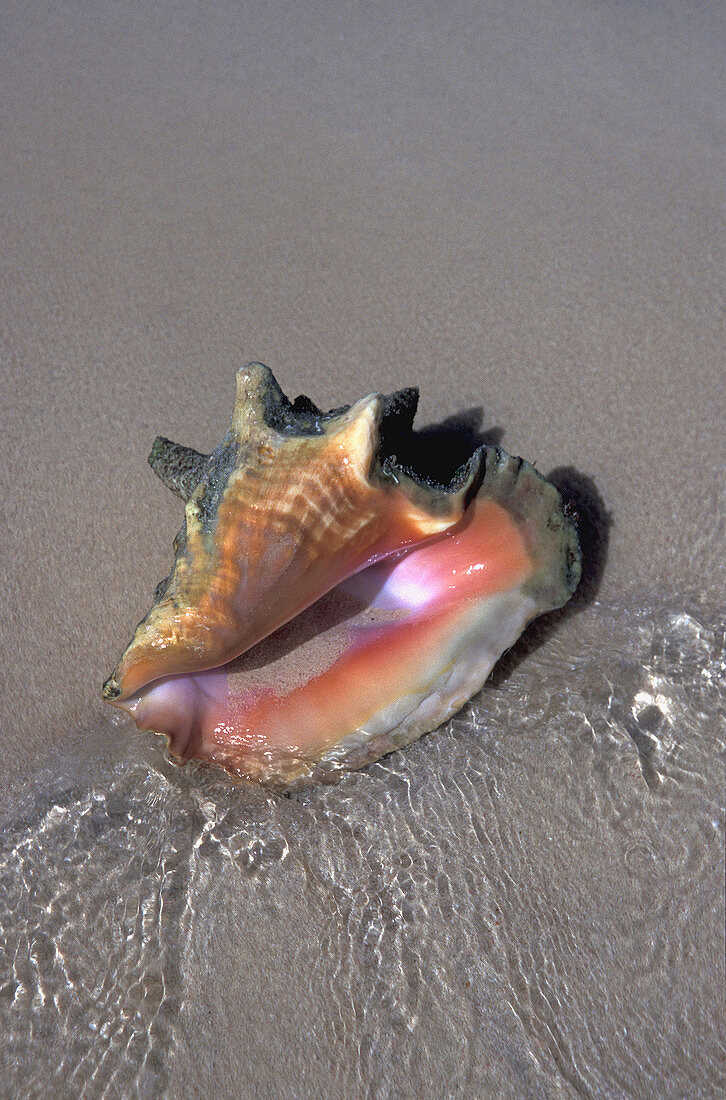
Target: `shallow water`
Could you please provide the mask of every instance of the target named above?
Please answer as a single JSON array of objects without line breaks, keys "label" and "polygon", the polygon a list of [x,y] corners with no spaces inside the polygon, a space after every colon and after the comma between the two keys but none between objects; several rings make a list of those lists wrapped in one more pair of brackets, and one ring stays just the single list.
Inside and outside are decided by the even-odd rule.
[{"label": "shallow water", "polygon": [[89,777],[81,761],[68,761],[66,773],[27,795],[21,811],[4,821],[0,862],[0,1010],[4,1024],[2,1095],[44,1096],[52,1077],[58,1097],[193,1095],[233,1079],[235,1095],[342,1096],[717,1096],[726,1089],[723,998],[724,860],[723,764],[726,732],[726,653],[723,621],[701,609],[627,608],[598,604],[561,619],[539,647],[525,644],[506,657],[483,692],[441,731],[334,786],[282,797],[233,783],[215,770],[169,765],[157,743],[114,715],[101,733],[120,742],[121,760]]}]

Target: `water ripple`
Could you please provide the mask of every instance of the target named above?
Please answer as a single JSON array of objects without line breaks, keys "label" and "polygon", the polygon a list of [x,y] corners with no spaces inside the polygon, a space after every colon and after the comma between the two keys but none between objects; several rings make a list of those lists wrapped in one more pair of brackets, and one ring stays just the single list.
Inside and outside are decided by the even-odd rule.
[{"label": "water ripple", "polygon": [[330,788],[318,788],[285,798],[237,785],[212,770],[169,766],[151,739],[130,737],[128,758],[87,784],[73,770],[46,790],[35,790],[4,828],[0,845],[0,1006],[4,1033],[2,1094],[69,1097],[178,1095],[187,1093],[203,1067],[224,1095],[224,1073],[234,1073],[237,1095],[392,1097],[408,1095],[560,1097],[720,1095],[726,1089],[723,1005],[723,764],[726,722],[726,662],[723,623],[698,611],[594,607],[564,622],[558,632],[485,690],[443,730]]}]

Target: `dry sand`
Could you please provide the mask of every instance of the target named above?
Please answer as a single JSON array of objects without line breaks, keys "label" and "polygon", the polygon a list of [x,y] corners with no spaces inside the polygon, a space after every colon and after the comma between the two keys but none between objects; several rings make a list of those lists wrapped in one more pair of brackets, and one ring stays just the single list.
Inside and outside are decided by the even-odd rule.
[{"label": "dry sand", "polygon": [[[718,619],[724,591],[724,238],[724,9],[719,5],[538,2],[427,4],[83,4],[3,5],[0,287],[3,470],[2,727],[5,812],[82,764],[111,772],[144,744],[128,727],[111,726],[98,692],[169,563],[181,505],[154,478],[144,459],[157,432],[204,450],[218,442],[231,412],[236,366],[256,358],[272,367],[286,391],[332,407],[374,389],[421,386],[420,425],[479,408],[482,427],[546,472],[567,467],[592,480],[612,521],[596,626],[606,634],[619,609],[656,605]],[[355,1059],[368,1032],[356,1011],[355,981],[337,1026],[347,1038],[339,1051],[322,992],[312,1031],[333,1060],[358,1069],[335,1083],[324,1053],[309,1060],[300,1036],[307,986],[300,974],[320,951],[304,892],[329,888],[302,877],[292,893],[270,889],[270,913],[244,917],[241,905],[196,929],[163,1059],[169,1095],[410,1095],[413,1069],[389,1077]],[[529,1079],[525,1054],[502,1055],[491,1072],[504,1093],[561,1096],[598,1090],[544,1047],[541,1077]],[[423,1035],[407,1017],[400,1026],[415,1050],[445,1052],[465,1024],[452,992],[447,1016]],[[704,1009],[703,1051],[712,1059],[703,982],[714,963],[702,956],[691,964],[694,1003]],[[577,655],[590,608],[561,627]],[[604,1069],[600,1087],[613,1096],[640,1079],[616,1083]],[[496,1088],[475,1075],[450,1095]],[[475,1025],[506,1036],[509,1015]],[[445,767],[431,737],[416,751]],[[704,880],[718,910],[716,860]],[[249,932],[231,951],[227,923]],[[297,917],[306,921],[304,948],[290,929]],[[201,1004],[202,988],[219,990],[218,1001]],[[653,1008],[644,1026],[661,1032]]]}]

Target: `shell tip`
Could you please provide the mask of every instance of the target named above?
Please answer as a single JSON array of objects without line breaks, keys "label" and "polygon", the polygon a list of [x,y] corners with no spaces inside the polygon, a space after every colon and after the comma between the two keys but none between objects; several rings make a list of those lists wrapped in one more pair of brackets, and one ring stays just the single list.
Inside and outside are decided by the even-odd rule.
[{"label": "shell tip", "polygon": [[119,698],[121,694],[121,689],[115,677],[114,673],[103,683],[102,694],[103,699],[108,702],[113,702]]}]

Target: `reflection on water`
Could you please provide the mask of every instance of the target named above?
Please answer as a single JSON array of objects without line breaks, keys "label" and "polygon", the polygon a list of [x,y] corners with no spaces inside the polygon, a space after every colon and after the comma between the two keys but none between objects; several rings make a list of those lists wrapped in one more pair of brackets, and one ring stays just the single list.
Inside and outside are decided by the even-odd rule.
[{"label": "reflection on water", "polygon": [[321,1096],[482,1095],[541,1096],[719,1095],[726,1088],[723,1005],[723,772],[726,678],[723,625],[684,613],[617,610],[597,604],[571,619],[439,732],[330,788],[311,789],[288,799],[240,786],[211,770],[167,765],[154,741],[130,732],[128,761],[85,784],[70,770],[52,789],[36,791],[15,819],[4,823],[0,854],[0,1005],[4,1036],[2,1095],[53,1096],[156,1096],[176,1092],[181,1055],[215,1033],[215,1061],[236,1063],[236,1094]]}]

